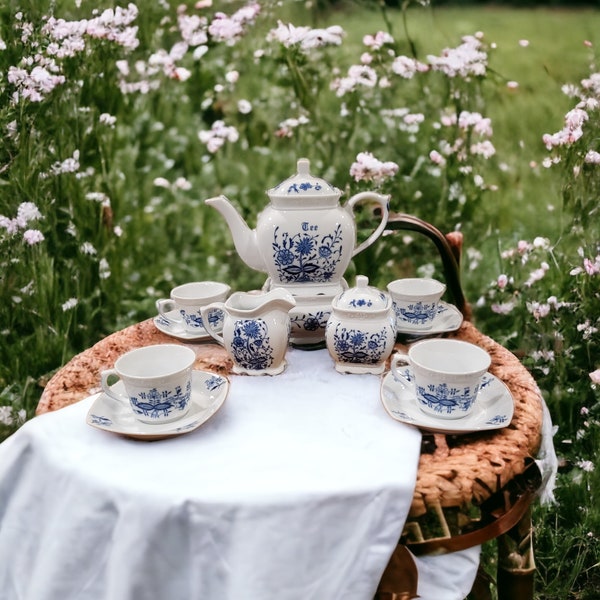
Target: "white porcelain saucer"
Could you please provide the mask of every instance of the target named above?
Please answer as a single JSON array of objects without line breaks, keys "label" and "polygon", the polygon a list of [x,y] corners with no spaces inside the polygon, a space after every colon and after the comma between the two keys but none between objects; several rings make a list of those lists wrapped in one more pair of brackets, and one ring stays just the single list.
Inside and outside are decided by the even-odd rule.
[{"label": "white porcelain saucer", "polygon": [[396,333],[410,335],[416,337],[428,336],[457,330],[461,325],[463,321],[463,314],[453,305],[443,301],[438,302],[438,310],[431,328],[427,330],[416,330],[405,326],[400,322],[396,321]]},{"label": "white porcelain saucer", "polygon": [[[192,391],[190,408],[187,414],[178,420],[162,424],[147,424],[137,420],[127,405],[100,393],[89,410],[86,419],[87,424],[96,428],[125,436],[131,438],[150,441],[186,434],[198,428],[212,417],[220,408],[228,395],[229,387],[229,380],[222,376],[203,371],[192,371]],[[124,392],[123,385],[120,381],[113,385],[116,391]]]},{"label": "white porcelain saucer", "polygon": [[[157,315],[154,319],[155,326],[163,333],[183,341],[200,341],[213,340],[212,336],[202,327],[198,328],[198,332],[190,332],[186,330],[181,326],[170,323],[161,315]],[[177,311],[166,312],[167,316],[177,316]],[[220,326],[216,327],[215,331],[220,332],[222,329],[222,323],[221,321]]]},{"label": "white porcelain saucer", "polygon": [[506,385],[497,378],[489,373],[485,375],[473,410],[469,415],[455,419],[444,419],[426,414],[419,407],[414,388],[414,380],[411,370],[408,366],[402,372],[403,377],[398,378],[390,371],[382,380],[380,394],[383,405],[388,414],[394,419],[417,427],[422,430],[436,433],[459,434],[498,429],[505,427],[510,424],[514,410],[514,401],[510,392]]}]

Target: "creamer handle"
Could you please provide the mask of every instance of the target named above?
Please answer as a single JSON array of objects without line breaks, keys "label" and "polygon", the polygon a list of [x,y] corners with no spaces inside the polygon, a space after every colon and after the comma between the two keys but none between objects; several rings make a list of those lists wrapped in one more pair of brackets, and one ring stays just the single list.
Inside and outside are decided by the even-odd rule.
[{"label": "creamer handle", "polygon": [[224,340],[223,335],[214,330],[210,325],[210,320],[209,318],[210,314],[216,310],[221,310],[226,316],[225,307],[225,303],[221,302],[216,302],[200,308],[200,311],[205,331],[210,335],[220,344],[224,347]]}]

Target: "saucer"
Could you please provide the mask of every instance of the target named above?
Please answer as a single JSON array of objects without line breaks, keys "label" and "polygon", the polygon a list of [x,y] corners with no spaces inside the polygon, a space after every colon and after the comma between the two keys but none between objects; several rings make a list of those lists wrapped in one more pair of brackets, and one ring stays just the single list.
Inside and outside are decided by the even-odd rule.
[{"label": "saucer", "polygon": [[441,301],[438,304],[438,309],[431,328],[426,330],[421,330],[405,327],[397,321],[396,324],[396,334],[406,334],[417,337],[423,336],[434,335],[457,330],[461,325],[463,321],[463,314],[452,304]]},{"label": "saucer", "polygon": [[[137,420],[128,406],[110,398],[103,393],[99,394],[87,414],[86,422],[93,427],[125,436],[130,438],[151,441],[181,435],[195,430],[211,418],[220,408],[228,395],[229,385],[229,380],[225,377],[208,372],[194,370],[192,374],[192,391],[190,409],[185,416],[177,420],[162,424],[147,424]],[[116,391],[124,394],[124,386],[120,381],[113,385]]]},{"label": "saucer", "polygon": [[[163,333],[183,341],[200,341],[213,340],[212,336],[203,327],[199,327],[197,332],[192,332],[185,330],[182,326],[169,323],[162,315],[157,315],[154,319],[155,326]],[[222,322],[214,329],[219,334],[222,330]],[[169,317],[172,315],[176,316],[178,315],[177,311],[172,311],[167,313],[166,313]]]},{"label": "saucer", "polygon": [[399,379],[390,371],[382,380],[380,393],[382,402],[386,411],[393,419],[415,426],[422,430],[436,433],[453,434],[460,434],[504,428],[511,422],[514,410],[514,401],[510,392],[506,385],[492,374],[488,373],[483,378],[473,411],[466,416],[455,419],[442,419],[424,413],[419,407],[414,388],[414,381],[411,369],[407,367],[402,372],[403,376]]}]

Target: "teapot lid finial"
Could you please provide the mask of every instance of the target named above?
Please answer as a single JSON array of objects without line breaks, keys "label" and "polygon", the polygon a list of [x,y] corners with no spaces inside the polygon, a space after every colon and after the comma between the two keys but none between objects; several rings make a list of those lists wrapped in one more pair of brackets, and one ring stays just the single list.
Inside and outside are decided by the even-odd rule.
[{"label": "teapot lid finial", "polygon": [[300,175],[309,175],[310,173],[310,163],[309,159],[305,158],[300,158],[297,162],[297,173]]}]

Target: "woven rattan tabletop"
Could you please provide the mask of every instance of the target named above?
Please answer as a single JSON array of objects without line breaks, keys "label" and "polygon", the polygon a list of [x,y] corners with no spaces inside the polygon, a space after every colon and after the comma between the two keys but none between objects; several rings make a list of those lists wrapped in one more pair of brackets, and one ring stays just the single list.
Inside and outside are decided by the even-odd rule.
[{"label": "woven rattan tabletop", "polygon": [[[513,419],[508,426],[498,430],[460,435],[424,434],[416,487],[409,517],[409,524],[425,520],[428,514],[437,513],[443,522],[442,533],[419,528],[418,537],[427,539],[452,535],[447,528],[447,515],[455,511],[463,522],[469,519],[472,507],[480,504],[525,470],[528,463],[536,454],[540,446],[543,414],[543,404],[539,390],[533,378],[513,354],[480,332],[471,322],[465,321],[458,331],[450,335],[476,344],[487,350],[492,358],[491,373],[505,383],[512,393],[515,404]],[[112,367],[119,355],[134,348],[163,342],[178,343],[173,339],[157,330],[151,318],[110,335],[75,357],[54,375],[46,385],[37,408],[37,414],[53,411],[81,400],[99,391],[99,374],[101,370]],[[222,347],[212,343],[190,344],[197,352],[196,368],[229,374],[232,364]]]}]

